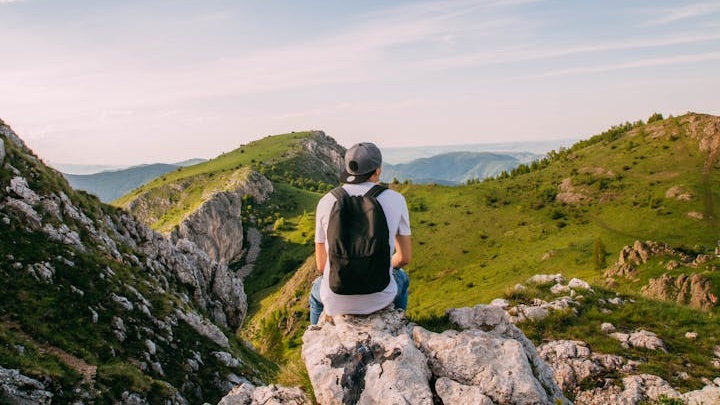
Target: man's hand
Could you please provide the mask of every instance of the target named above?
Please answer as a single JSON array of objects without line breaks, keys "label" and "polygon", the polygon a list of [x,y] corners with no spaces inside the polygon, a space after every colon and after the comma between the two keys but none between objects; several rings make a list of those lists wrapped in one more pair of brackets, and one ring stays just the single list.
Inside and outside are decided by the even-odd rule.
[{"label": "man's hand", "polygon": [[393,268],[398,269],[403,267],[410,263],[412,252],[411,254],[412,249],[411,236],[409,235],[396,235],[395,242],[395,251],[391,260],[391,264]]}]

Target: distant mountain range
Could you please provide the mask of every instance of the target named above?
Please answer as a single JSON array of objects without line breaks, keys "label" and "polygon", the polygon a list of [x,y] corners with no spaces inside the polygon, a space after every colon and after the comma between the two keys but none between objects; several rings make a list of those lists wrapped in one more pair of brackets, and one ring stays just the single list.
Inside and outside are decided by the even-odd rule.
[{"label": "distant mountain range", "polygon": [[[497,144],[445,145],[383,149],[384,166],[381,180],[388,183],[394,180],[402,182],[408,181],[418,184],[434,183],[448,185],[459,185],[471,179],[482,179],[495,176],[504,171],[509,171],[521,164],[542,158],[547,151],[570,145],[572,141],[543,141],[541,142],[522,142]],[[110,202],[153,179],[181,167],[202,163],[206,159],[192,159],[172,164],[157,163],[128,167],[116,166],[56,164],[52,166],[63,174],[73,188],[95,194],[104,202]]]},{"label": "distant mountain range", "polygon": [[515,156],[524,164],[536,159],[538,155],[544,156],[552,150],[557,150],[569,147],[580,139],[566,139],[564,140],[538,141],[477,144],[449,145],[414,146],[408,147],[382,148],[383,160],[385,164],[393,164],[408,163],[414,160],[431,157],[452,152],[490,152]]},{"label": "distant mountain range", "polygon": [[[172,164],[166,164],[162,163],[141,165],[122,169],[108,170],[90,174],[74,174],[62,173],[74,189],[86,191],[99,197],[102,202],[108,202],[112,201],[155,178],[179,168],[193,165],[205,161],[205,159],[191,159],[185,161]],[[101,166],[81,166],[75,165],[69,168],[83,172],[93,167],[103,167]]]},{"label": "distant mountain range", "polygon": [[543,156],[530,153],[505,154],[485,152],[449,152],[430,157],[413,160],[407,163],[393,164],[384,164],[381,179],[384,183],[396,180],[402,182],[407,180],[422,184],[433,183],[449,185],[457,185],[472,179],[482,179],[495,176],[504,171],[509,172],[523,162],[538,159]]}]

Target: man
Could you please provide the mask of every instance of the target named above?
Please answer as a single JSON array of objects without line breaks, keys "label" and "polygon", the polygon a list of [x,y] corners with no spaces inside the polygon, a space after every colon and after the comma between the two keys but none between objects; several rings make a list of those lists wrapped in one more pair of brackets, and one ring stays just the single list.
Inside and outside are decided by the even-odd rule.
[{"label": "man", "polygon": [[[324,274],[314,281],[310,297],[310,320],[313,325],[317,323],[322,312],[331,316],[345,314],[368,314],[378,311],[393,302],[396,308],[407,309],[409,278],[402,268],[411,261],[411,238],[409,214],[405,199],[401,194],[389,189],[382,192],[377,198],[384,212],[388,224],[390,247],[390,265],[387,269],[391,276],[388,285],[381,291],[369,294],[349,295],[341,295],[333,292],[329,284],[329,257],[326,243],[329,217],[336,199],[331,193],[326,194],[318,203],[316,211],[315,252],[318,271]],[[382,158],[380,150],[373,143],[363,142],[352,146],[345,154],[345,168],[340,175],[342,186],[350,196],[363,196],[373,186],[379,182],[381,172]]]}]

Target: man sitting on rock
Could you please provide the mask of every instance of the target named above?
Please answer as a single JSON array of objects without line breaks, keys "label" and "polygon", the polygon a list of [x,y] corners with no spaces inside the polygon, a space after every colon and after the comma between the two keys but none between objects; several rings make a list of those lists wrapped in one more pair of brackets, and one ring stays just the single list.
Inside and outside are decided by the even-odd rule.
[{"label": "man sitting on rock", "polygon": [[[407,308],[409,279],[402,267],[408,264],[411,258],[411,238],[409,214],[405,198],[398,192],[376,186],[379,182],[382,160],[381,152],[374,143],[364,142],[352,146],[345,154],[345,168],[339,177],[343,185],[323,196],[317,205],[316,216],[315,249],[317,268],[323,274],[314,281],[310,297],[310,323],[316,325],[323,311],[330,316],[346,314],[371,314],[391,304],[403,310]],[[355,229],[363,229],[374,240],[387,241],[389,250],[382,246],[374,247],[371,242],[365,249],[380,257],[360,259],[353,266],[353,253],[348,253],[336,238],[338,233],[359,232]],[[360,218],[353,216],[353,224],[347,219],[339,222],[337,210],[342,206],[354,205],[365,204]],[[371,234],[379,228],[384,232],[385,223],[358,224],[366,219],[367,211],[379,213],[378,221],[382,221],[383,215],[387,226],[388,236]],[[372,274],[368,260],[382,263],[378,274]],[[372,209],[376,201],[381,208]],[[357,249],[357,238],[351,245]],[[371,222],[375,217],[367,216]],[[367,289],[366,284],[375,286]],[[336,223],[343,223],[342,228]],[[383,272],[386,265],[387,273]]]}]

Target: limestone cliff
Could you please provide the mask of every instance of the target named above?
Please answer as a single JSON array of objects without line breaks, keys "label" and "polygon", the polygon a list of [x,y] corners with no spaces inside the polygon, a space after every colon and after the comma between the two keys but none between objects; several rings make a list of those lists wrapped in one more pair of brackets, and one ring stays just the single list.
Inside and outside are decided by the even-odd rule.
[{"label": "limestone cliff", "polygon": [[0,276],[4,298],[0,303],[0,334],[3,344],[14,349],[3,352],[3,373],[0,403],[10,387],[30,381],[40,397],[60,403],[72,403],[78,399],[86,403],[136,402],[199,403],[216,400],[236,384],[246,382],[259,383],[260,371],[247,361],[233,332],[242,322],[247,308],[242,281],[222,263],[213,260],[187,238],[171,241],[138,221],[128,213],[100,203],[94,196],[72,190],[61,175],[43,164],[8,127],[0,124]]},{"label": "limestone cliff", "polygon": [[257,201],[263,202],[273,190],[273,184],[258,172],[250,172],[245,180],[228,190],[209,194],[199,208],[188,215],[173,229],[170,236],[172,240],[176,242],[181,239],[186,239],[193,242],[214,260],[227,264],[240,258],[244,254],[243,245],[244,240],[241,213],[243,202],[243,196],[250,195]]},{"label": "limestone cliff", "polygon": [[[280,181],[301,186],[308,182],[334,184],[343,161],[344,149],[322,131],[311,131],[303,134],[286,134],[287,140],[266,139],[267,142],[282,143],[281,147],[274,145],[265,145],[261,142],[224,155],[193,169],[184,170],[193,174],[176,173],[174,178],[168,174],[168,181],[158,181],[144,188],[122,205],[142,221],[165,235],[175,242],[181,239],[190,240],[207,253],[211,259],[224,263],[231,263],[242,259],[247,250],[244,246],[244,227],[249,224],[242,224],[243,204],[265,203],[274,191],[273,182]],[[241,164],[252,154],[258,158],[252,158],[250,164]],[[276,150],[277,155],[271,155],[269,150]]]}]

